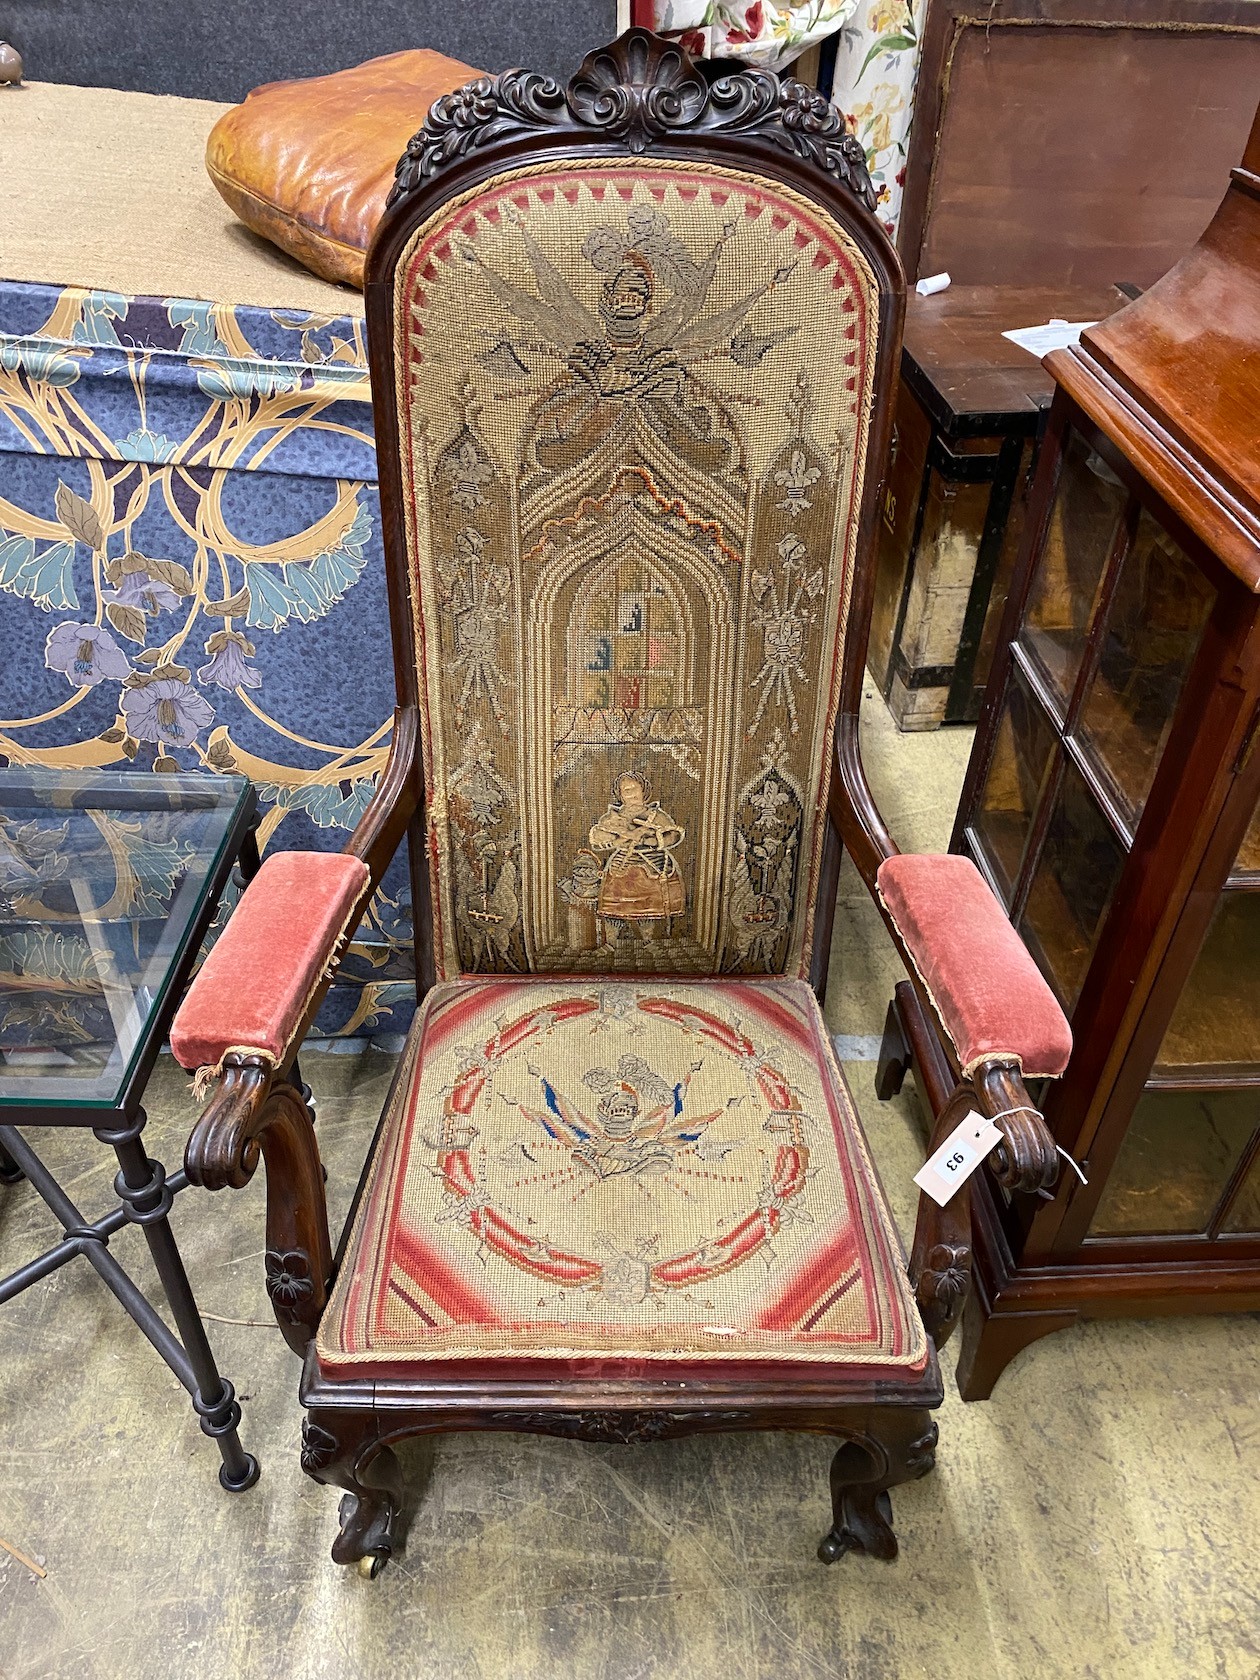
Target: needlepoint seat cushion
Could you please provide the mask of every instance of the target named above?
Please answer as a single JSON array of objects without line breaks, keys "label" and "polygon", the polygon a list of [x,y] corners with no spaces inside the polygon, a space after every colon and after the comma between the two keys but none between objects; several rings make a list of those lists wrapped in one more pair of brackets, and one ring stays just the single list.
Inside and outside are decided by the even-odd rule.
[{"label": "needlepoint seat cushion", "polygon": [[341,1376],[662,1377],[673,1374],[800,1376],[841,1387],[923,1373],[929,1354],[899,1241],[812,990],[799,980],[629,982],[604,979],[468,979],[436,986],[415,1022],[317,1346],[322,1371]]}]

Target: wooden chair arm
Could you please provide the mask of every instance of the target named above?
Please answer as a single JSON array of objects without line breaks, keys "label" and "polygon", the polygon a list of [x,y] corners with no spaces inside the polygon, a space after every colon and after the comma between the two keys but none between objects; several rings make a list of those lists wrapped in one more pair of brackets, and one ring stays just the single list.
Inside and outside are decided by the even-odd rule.
[{"label": "wooden chair arm", "polygon": [[268,857],[180,1005],[171,1027],[171,1047],[183,1067],[198,1071],[203,1084],[215,1076],[229,1050],[259,1051],[276,1067],[286,1069],[315,1018],[333,978],[337,954],[352,937],[418,805],[415,708],[400,708],[396,714],[396,735],[381,783],[343,853],[281,852]]},{"label": "wooden chair arm", "polygon": [[869,891],[875,896],[875,877],[880,865],[899,851],[882,818],[867,780],[861,756],[858,715],[845,710],[837,721],[833,770],[829,788],[828,810],[831,821]]},{"label": "wooden chair arm", "polygon": [[1018,1066],[995,1061],[977,1067],[970,1082],[976,1096],[975,1107],[1004,1133],[1005,1143],[995,1149],[987,1160],[998,1182],[1013,1193],[1048,1194],[1058,1180],[1060,1162],[1057,1146],[1041,1113],[1032,1102]]},{"label": "wooden chair arm", "polygon": [[327,1302],[332,1263],[323,1176],[312,1116],[297,1087],[260,1058],[229,1054],[201,1116],[192,1128],[185,1151],[185,1169],[190,1182],[211,1191],[246,1186],[262,1158],[266,1171],[266,1286],[276,1319],[291,1348],[303,1355]]},{"label": "wooden chair arm", "polygon": [[[881,819],[861,761],[857,716],[845,712],[838,722],[828,815],[871,895],[924,1009],[934,1021],[956,1075],[970,1074],[1004,1051],[1021,1058],[1034,1077],[1062,1073],[1070,1051],[1071,1031],[1053,994],[1007,920],[1005,911],[970,859],[948,854],[903,857]],[[978,969],[985,960],[1011,982],[992,996],[973,984],[968,968]],[[926,907],[948,902],[954,923],[945,933],[927,923]],[[909,927],[903,927],[884,893],[884,879],[910,912]],[[932,993],[933,970],[942,996]],[[959,1063],[960,1045],[968,1065]]]},{"label": "wooden chair arm", "polygon": [[[923,1096],[935,1118],[928,1154],[932,1154],[972,1108],[994,1122],[1004,1138],[987,1162],[999,1183],[1013,1193],[1048,1194],[1058,1177],[1059,1159],[1052,1135],[1028,1094],[1019,1065],[1003,1059],[985,1060],[963,1074],[946,1023],[877,887],[878,870],[899,851],[879,813],[861,761],[858,713],[848,708],[837,722],[834,770],[829,796],[829,816],[872,896],[906,968],[914,995],[925,1017],[920,1034],[909,1021],[912,1056],[923,1087]],[[943,1209],[929,1196],[921,1195],[909,1271],[924,1323],[938,1348],[944,1345],[960,1317],[970,1289],[972,1257],[970,1184],[964,1184]]]},{"label": "wooden chair arm", "polygon": [[[184,1155],[189,1181],[211,1191],[246,1186],[263,1159],[266,1177],[266,1285],[275,1316],[291,1348],[304,1354],[327,1300],[332,1263],[323,1174],[311,1112],[288,1072],[332,981],[328,971],[311,991],[286,1048],[276,1059],[229,1050],[221,1059],[204,1108],[191,1131]],[[398,707],[386,771],[344,850],[368,866],[368,883],[361,903],[365,909],[419,804],[418,759],[418,713],[414,707]]]},{"label": "wooden chair arm", "polygon": [[378,885],[420,803],[418,709],[413,706],[398,706],[395,710],[391,747],[384,772],[373,796],[343,851],[361,858],[368,865],[373,892]]}]

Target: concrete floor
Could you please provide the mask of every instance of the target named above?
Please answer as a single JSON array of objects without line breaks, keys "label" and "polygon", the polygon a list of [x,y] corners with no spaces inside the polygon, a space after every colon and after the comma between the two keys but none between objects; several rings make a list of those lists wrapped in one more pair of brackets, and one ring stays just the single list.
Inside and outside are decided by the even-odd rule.
[{"label": "concrete floor", "polygon": [[[902,1557],[892,1565],[854,1556],[827,1570],[813,1556],[827,1520],[825,1440],[768,1435],[714,1437],[628,1448],[513,1436],[448,1436],[437,1443],[427,1484],[423,1453],[404,1449],[413,1515],[405,1550],[374,1585],[328,1561],[338,1495],[307,1480],[298,1467],[297,1365],[270,1321],[262,1278],[262,1176],[244,1193],[180,1197],[174,1219],[206,1315],[257,1322],[210,1324],[223,1367],[246,1399],[245,1437],[264,1465],[259,1486],[240,1497],[223,1494],[183,1393],[84,1264],[0,1308],[0,1537],[44,1563],[43,1580],[0,1552],[0,1677],[9,1680],[215,1677],[507,1677],[511,1680],[742,1680],[751,1676],[1037,1680],[1253,1680],[1260,1672],[1260,1596],[1254,1562],[1260,1523],[1260,1319],[1234,1317],[1086,1325],[1044,1340],[1015,1361],[990,1402],[963,1407],[951,1385],[943,1411],[937,1473],[893,1494]],[[878,705],[870,711],[868,766],[890,826],[904,845],[943,845],[969,748],[968,731],[898,737]],[[334,1219],[343,1213],[385,1092],[393,1058],[373,1049],[356,1056],[309,1054],[304,1067],[317,1092]],[[870,1054],[897,971],[857,879],[845,873],[828,1012],[852,1057]],[[909,1237],[921,1154],[912,1092],[886,1106],[874,1101],[870,1060],[854,1060],[848,1070],[896,1216]],[[45,1132],[36,1141],[86,1208],[106,1204],[111,1168],[94,1142]],[[151,1086],[152,1152],[174,1165],[193,1114],[185,1081],[165,1058]],[[49,1218],[31,1192],[0,1189],[0,1270],[7,1270],[49,1240]],[[132,1231],[116,1240],[144,1276],[143,1244]]]}]

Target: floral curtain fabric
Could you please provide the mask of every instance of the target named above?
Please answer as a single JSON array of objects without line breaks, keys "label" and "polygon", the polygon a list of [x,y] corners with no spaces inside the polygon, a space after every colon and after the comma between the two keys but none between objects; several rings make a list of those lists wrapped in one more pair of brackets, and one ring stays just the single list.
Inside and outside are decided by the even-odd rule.
[{"label": "floral curtain fabric", "polygon": [[872,180],[879,194],[879,215],[890,233],[895,233],[899,217],[923,21],[928,0],[861,0],[841,29],[832,92],[833,103],[844,113],[866,151]]},{"label": "floral curtain fabric", "polygon": [[865,147],[872,176],[880,197],[880,215],[891,234],[898,220],[923,18],[928,0],[813,0],[801,5],[766,0],[645,0],[642,22],[650,21],[659,32],[679,37],[688,50],[698,55],[735,57],[763,68],[780,70],[829,36],[839,33],[832,97]]},{"label": "floral curtain fabric", "polygon": [[854,9],[855,0],[811,0],[805,4],[777,4],[772,0],[655,0],[653,9],[654,27],[661,33],[680,36],[689,51],[708,57],[735,57],[762,68],[780,69],[839,29]]}]

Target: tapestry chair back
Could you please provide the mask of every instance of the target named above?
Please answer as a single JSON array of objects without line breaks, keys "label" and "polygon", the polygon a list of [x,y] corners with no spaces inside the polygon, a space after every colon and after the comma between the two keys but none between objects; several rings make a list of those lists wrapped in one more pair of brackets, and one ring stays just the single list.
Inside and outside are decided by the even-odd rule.
[{"label": "tapestry chair back", "polygon": [[880,319],[880,282],[860,246],[828,211],[785,184],[735,167],[667,155],[555,157],[501,173],[446,201],[413,231],[393,271],[394,370],[425,783],[435,973],[808,974],[827,825],[826,802],[867,455]]}]

